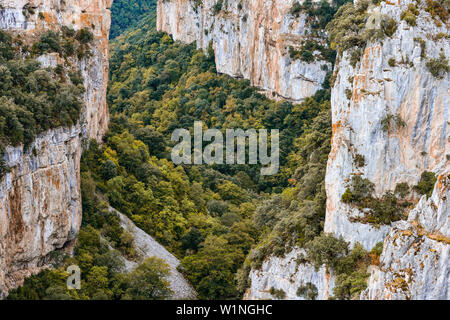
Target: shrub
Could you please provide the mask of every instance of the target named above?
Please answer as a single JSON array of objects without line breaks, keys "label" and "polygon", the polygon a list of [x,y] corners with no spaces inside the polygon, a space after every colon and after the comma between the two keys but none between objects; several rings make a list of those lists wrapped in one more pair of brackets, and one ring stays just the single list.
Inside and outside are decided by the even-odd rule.
[{"label": "shrub", "polygon": [[40,39],[37,45],[37,48],[40,54],[42,54],[50,52],[60,52],[61,49],[60,42],[59,34],[56,33],[52,31],[47,31]]},{"label": "shrub", "polygon": [[339,260],[335,271],[337,275],[335,288],[333,290],[334,298],[343,299],[350,299],[357,298],[361,292],[367,287],[366,281],[369,275],[367,272],[367,268],[370,264],[371,260],[367,251],[363,248],[361,244],[356,243],[352,251],[347,255]]},{"label": "shrub", "polygon": [[421,58],[425,58],[426,56],[426,44],[425,40],[421,39],[423,38],[416,37],[415,39],[414,37],[414,41],[419,43],[421,48]]},{"label": "shrub", "polygon": [[357,167],[361,167],[365,166],[365,158],[364,156],[360,154],[356,154],[354,158],[354,163]]},{"label": "shrub", "polygon": [[433,191],[435,183],[436,183],[437,179],[434,173],[432,172],[424,171],[421,175],[421,177],[417,185],[412,188],[418,193],[422,195],[426,194],[428,199],[430,197]]},{"label": "shrub", "polygon": [[296,17],[298,17],[300,14],[302,10],[302,5],[298,2],[297,1],[293,3],[291,8],[290,10],[290,14]]},{"label": "shrub", "polygon": [[348,203],[347,204],[352,202],[352,193],[350,188],[346,188],[346,190],[341,197],[341,201],[344,203]]},{"label": "shrub", "polygon": [[374,184],[367,179],[363,179],[360,175],[353,175],[351,181],[351,185],[340,198],[343,203],[356,205],[360,209],[368,208],[369,210],[364,218],[351,218],[358,222],[377,224],[388,224],[391,222],[399,220],[403,217],[403,210],[408,204],[407,202],[401,201],[391,192],[387,192],[379,199],[373,197],[372,194],[374,190]]},{"label": "shrub", "polygon": [[366,12],[368,5],[368,1],[358,1],[357,5],[353,5],[353,3],[346,3],[339,8],[333,19],[326,27],[331,45],[331,49],[336,49],[340,54],[344,51],[351,48],[356,47],[362,48],[365,47],[367,39],[366,40],[363,34],[366,17]]},{"label": "shrub", "polygon": [[444,78],[445,74],[449,72],[450,68],[448,64],[448,61],[444,54],[444,53],[441,52],[439,58],[434,59],[430,59],[426,64],[426,66],[432,75],[437,78],[440,79]]},{"label": "shrub", "polygon": [[381,21],[381,28],[385,34],[386,36],[391,37],[393,36],[397,29],[397,25],[396,20],[390,17],[383,17]]},{"label": "shrub", "polygon": [[94,38],[92,33],[89,29],[85,28],[83,28],[76,32],[75,38],[80,42],[83,44],[87,44],[91,42]]},{"label": "shrub", "polygon": [[316,237],[311,241],[306,244],[306,248],[308,260],[312,262],[317,272],[321,266],[324,265],[330,270],[335,270],[337,267],[340,259],[347,255],[348,251],[348,243],[344,241],[342,237],[338,239],[331,234],[324,234],[324,233]]},{"label": "shrub", "polygon": [[354,68],[355,68],[357,64],[360,60],[361,59],[362,51],[360,48],[356,48],[351,51],[350,60],[350,65]]},{"label": "shrub", "polygon": [[442,0],[438,1],[432,0],[426,0],[426,6],[425,10],[429,13],[430,13],[432,17],[436,20],[437,16],[438,17],[440,18],[442,22],[446,23],[448,19],[449,15],[448,2]]},{"label": "shrub", "polygon": [[307,282],[305,285],[301,285],[297,290],[297,296],[302,297],[308,300],[314,300],[316,299],[318,295],[318,291],[316,286],[312,283],[311,282]]},{"label": "shrub", "polygon": [[223,5],[223,0],[218,0],[213,6],[213,11],[214,15],[218,14],[222,9]]},{"label": "shrub", "polygon": [[277,299],[281,300],[285,298],[286,297],[286,293],[281,289],[276,289],[273,287],[272,286],[269,293]]},{"label": "shrub", "polygon": [[387,114],[386,117],[381,120],[382,130],[385,132],[389,131],[390,128],[394,125],[395,125],[400,128],[402,128],[406,126],[406,122],[399,116],[401,115],[397,115]]},{"label": "shrub", "polygon": [[395,67],[396,65],[396,63],[395,58],[390,58],[388,61],[388,65],[391,67]]},{"label": "shrub", "polygon": [[398,195],[402,198],[404,198],[409,194],[410,190],[410,189],[409,185],[405,182],[404,182],[396,185],[396,189],[395,187],[394,193]]},{"label": "shrub", "polygon": [[416,18],[419,13],[417,7],[413,4],[412,3],[408,5],[408,9],[402,12],[400,18],[405,21],[411,26],[415,26],[417,25],[416,20]]},{"label": "shrub", "polygon": [[352,200],[354,202],[359,202],[366,198],[370,196],[374,190],[374,184],[369,180],[365,178],[363,178],[359,175],[353,175],[351,180]]},{"label": "shrub", "polygon": [[352,90],[348,88],[346,88],[345,91],[346,98],[349,100],[352,98],[352,94],[353,94]]}]

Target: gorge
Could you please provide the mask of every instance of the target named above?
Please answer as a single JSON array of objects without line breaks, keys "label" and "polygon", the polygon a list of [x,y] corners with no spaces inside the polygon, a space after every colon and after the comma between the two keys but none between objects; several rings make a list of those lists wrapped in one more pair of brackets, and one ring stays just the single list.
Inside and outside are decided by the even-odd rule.
[{"label": "gorge", "polygon": [[[13,143],[0,135],[0,153],[7,169],[0,176],[0,299],[13,291],[12,298],[43,296],[50,293],[24,279],[47,283],[41,270],[50,270],[50,278],[64,284],[58,270],[71,263],[81,264],[87,288],[79,294],[63,293],[77,299],[141,297],[130,279],[117,274],[130,272],[147,258],[158,256],[168,263],[167,269],[152,261],[162,280],[158,285],[175,288],[175,294],[162,289],[159,298],[239,299],[449,299],[450,209],[450,153],[448,8],[443,0],[431,0],[299,2],[295,0],[157,0],[142,1],[140,8],[149,12],[114,39],[109,40],[111,0],[54,1],[50,0],[0,0],[0,29],[11,35],[18,60],[35,60],[54,77],[83,91],[78,121],[37,132],[31,143]],[[203,128],[280,129],[280,173],[263,178],[255,166],[176,166],[170,162],[170,133],[176,128],[192,129],[195,121],[203,121]],[[46,49],[41,45],[49,30],[61,35],[62,50]],[[115,272],[106,247],[119,251],[127,271]],[[54,255],[65,254],[66,264],[54,268]],[[72,37],[77,53],[67,54],[65,45]],[[1,116],[10,105],[0,99],[0,128],[4,128]],[[115,274],[100,288],[100,275]],[[0,46],[0,62],[12,70],[15,62],[4,62]],[[1,68],[0,90],[7,81]],[[77,88],[74,72],[82,77]],[[123,1],[117,0],[114,5],[126,8]]]}]

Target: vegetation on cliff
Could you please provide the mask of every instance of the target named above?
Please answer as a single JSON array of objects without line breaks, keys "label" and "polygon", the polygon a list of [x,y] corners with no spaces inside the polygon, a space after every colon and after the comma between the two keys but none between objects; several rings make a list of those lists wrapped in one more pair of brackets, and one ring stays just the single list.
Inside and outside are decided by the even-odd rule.
[{"label": "vegetation on cliff", "polygon": [[147,19],[149,16],[151,20],[156,20],[156,0],[114,0],[112,4],[111,11],[111,18],[110,39],[114,39],[124,32],[136,26],[137,22],[138,24],[141,19]]},{"label": "vegetation on cliff", "polygon": [[[31,58],[33,54],[21,40],[4,31],[0,30],[0,154],[3,154],[4,148],[8,145],[17,145],[23,143],[27,148],[38,134],[55,127],[73,125],[78,122],[83,104],[82,95],[84,91],[81,76],[69,66],[58,65],[54,68],[43,68],[37,60]],[[44,34],[34,47],[39,53],[54,52],[61,52],[60,42],[56,34]],[[0,177],[8,170],[2,159],[0,163]]]}]

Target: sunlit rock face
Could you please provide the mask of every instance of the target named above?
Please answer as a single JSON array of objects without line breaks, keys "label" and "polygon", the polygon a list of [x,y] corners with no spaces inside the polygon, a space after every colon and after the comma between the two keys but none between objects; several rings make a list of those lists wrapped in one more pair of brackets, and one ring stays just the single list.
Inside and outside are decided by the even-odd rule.
[{"label": "sunlit rock face", "polygon": [[[438,34],[447,32],[445,25],[438,26],[427,12],[421,10],[417,18],[417,26],[411,27],[399,17],[411,1],[402,0],[395,4],[383,2],[370,12],[379,12],[394,18],[399,26],[393,36],[367,46],[358,64],[353,68],[349,62],[349,52],[345,53],[335,69],[336,82],[332,92],[332,107],[333,127],[332,150],[329,157],[326,177],[327,207],[325,231],[342,237],[353,245],[359,241],[368,251],[378,242],[384,242],[380,268],[373,268],[368,288],[361,297],[372,299],[448,299],[449,207],[448,188],[450,137],[448,100],[449,96],[449,77],[447,72],[440,79],[432,75],[426,66],[428,59],[437,58],[442,52],[449,58],[450,48],[448,39],[433,40]],[[410,200],[417,204],[409,209],[408,222],[400,222],[378,227],[366,224],[352,222],[352,218],[360,216],[360,211],[342,202],[341,197],[347,186],[352,174],[359,174],[375,183],[375,193],[379,198],[386,192],[394,190],[397,184],[405,182],[411,186],[416,185],[423,171],[431,171],[440,177],[430,201],[413,194]],[[384,131],[382,121],[389,115],[399,116],[405,122],[404,126],[394,125]],[[357,167],[354,159],[358,154],[365,157],[365,166]],[[425,41],[426,55],[421,57],[422,50],[418,37]],[[395,59],[395,66],[391,65],[389,59]],[[436,233],[444,237],[438,242]],[[423,227],[426,233],[415,232]],[[346,95],[346,90],[351,90],[351,95]]]},{"label": "sunlit rock face", "polygon": [[[60,31],[63,26],[71,27],[76,30],[87,27],[93,33],[94,39],[90,45],[91,55],[80,60],[71,57],[69,63],[83,73],[85,90],[84,105],[79,123],[70,128],[59,128],[48,131],[38,136],[29,148],[25,151],[23,146],[7,147],[4,158],[12,171],[0,179],[0,297],[4,297],[9,290],[20,285],[25,277],[35,273],[47,266],[49,257],[54,250],[64,248],[70,249],[71,241],[75,238],[81,223],[80,163],[83,141],[92,138],[99,141],[108,128],[109,116],[106,100],[106,91],[108,75],[108,38],[110,23],[110,14],[109,10],[112,0],[93,1],[89,0],[71,1],[32,0],[0,0],[0,28],[17,35],[26,43],[33,44],[47,30]],[[54,67],[64,61],[56,54],[47,54],[37,58],[44,67]]]},{"label": "sunlit rock face", "polygon": [[410,213],[407,221],[396,222],[385,240],[383,252],[380,261],[380,266],[372,269],[368,287],[361,295],[361,299],[427,299],[450,300],[450,234],[449,220],[450,204],[450,175],[446,174],[439,177],[432,195],[428,200],[425,195]]},{"label": "sunlit rock face", "polygon": [[299,48],[311,30],[306,21],[306,14],[295,17],[289,13],[294,0],[280,1],[254,0],[246,1],[234,0],[224,1],[220,10],[216,8],[217,1],[213,0],[198,1],[180,0],[158,0],[157,28],[172,35],[174,39],[189,43],[195,42],[199,48],[206,49],[211,44],[215,52],[216,66],[218,72],[228,74],[234,77],[249,79],[252,85],[266,90],[270,96],[283,98],[295,101],[300,101],[312,95],[322,87],[327,71],[331,68],[331,64],[320,59],[309,63],[290,57],[289,48]]},{"label": "sunlit rock face", "polygon": [[[417,27],[412,27],[399,18],[401,13],[411,1],[402,1],[400,5],[393,5],[382,2],[380,6],[373,9],[396,19],[398,26],[396,33],[390,38],[383,39],[382,43],[377,42],[368,45],[355,69],[350,65],[348,51],[334,69],[337,75],[335,85],[332,91],[332,105],[333,127],[332,150],[329,157],[326,179],[327,193],[327,214],[325,231],[341,235],[348,241],[361,243],[368,249],[383,239],[390,227],[376,228],[349,222],[348,217],[359,215],[358,211],[341,202],[341,197],[347,187],[351,174],[360,174],[375,184],[375,192],[379,197],[386,192],[394,190],[398,183],[406,182],[411,186],[416,185],[423,171],[432,171],[438,174],[443,174],[449,171],[449,119],[448,100],[449,94],[448,73],[441,79],[434,77],[426,67],[427,58],[438,58],[442,51],[449,57],[450,46],[447,39],[436,41],[428,39],[446,30],[445,26],[437,27],[428,13],[421,11],[417,19]],[[382,121],[389,115],[400,116],[406,125],[383,130]],[[426,43],[426,59],[421,57],[421,45],[413,39],[422,38]],[[357,154],[364,156],[365,165],[358,168],[354,160]],[[395,66],[391,67],[388,61],[395,58]],[[347,97],[346,90],[351,90],[351,95]]]},{"label": "sunlit rock face", "polygon": [[[438,26],[429,13],[421,9],[417,18],[417,26],[411,27],[399,17],[412,1],[402,0],[394,2],[384,2],[369,9],[370,14],[385,14],[395,19],[398,27],[394,35],[377,42],[369,43],[354,68],[350,63],[350,52],[345,52],[338,59],[334,72],[336,78],[331,97],[333,125],[332,149],[329,156],[326,176],[327,206],[325,232],[344,238],[352,246],[359,242],[369,251],[379,242],[385,243],[379,266],[371,266],[367,289],[361,294],[361,299],[449,299],[449,248],[450,242],[449,215],[450,211],[449,198],[450,151],[449,82],[448,72],[441,79],[432,75],[426,65],[429,60],[438,58],[442,52],[448,58],[450,54],[450,44],[447,38],[437,36],[448,33],[445,24]],[[374,183],[375,187],[374,196],[381,197],[384,193],[394,190],[397,184],[405,182],[412,186],[416,185],[424,171],[434,172],[439,179],[429,200],[413,192],[407,199],[414,204],[406,211],[405,220],[386,225],[375,226],[368,223],[355,222],[355,218],[361,217],[365,214],[354,207],[342,202],[341,198],[353,174],[358,174]],[[272,287],[284,290],[288,299],[299,299],[293,293],[299,285],[299,279],[306,277],[314,280],[319,291],[318,298],[326,298],[332,295],[333,282],[328,286],[321,286],[325,281],[315,278],[305,264],[297,273],[285,260],[275,257],[268,257],[260,270],[252,270],[250,274],[252,283],[245,297],[262,299],[270,296],[266,291]],[[398,116],[405,122],[404,126],[394,125],[384,131],[382,121],[389,115]],[[359,167],[355,160],[358,154],[365,158],[365,164]],[[425,41],[426,55],[421,57],[422,50],[419,38]],[[298,253],[297,249],[286,255],[285,259]],[[394,59],[395,66],[389,64],[389,59]]]},{"label": "sunlit rock face", "polygon": [[[317,271],[311,263],[298,263],[298,258],[305,255],[305,250],[300,248],[295,248],[282,258],[278,257],[272,257],[264,262],[260,270],[251,270],[249,277],[250,279],[250,287],[246,292],[244,299],[255,300],[271,300],[276,298],[271,290],[282,290],[285,295],[283,299],[294,300],[303,300],[312,299],[325,300],[332,296],[332,289],[334,286],[334,278],[331,274],[327,272],[324,266]],[[309,295],[298,292],[298,288],[307,286],[312,287],[311,291],[316,294]]]}]

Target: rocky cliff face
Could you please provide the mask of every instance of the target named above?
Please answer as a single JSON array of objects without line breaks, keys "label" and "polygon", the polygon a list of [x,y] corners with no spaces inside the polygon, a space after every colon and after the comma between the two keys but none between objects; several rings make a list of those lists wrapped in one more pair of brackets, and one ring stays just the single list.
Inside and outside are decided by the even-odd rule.
[{"label": "rocky cliff face", "polygon": [[449,220],[450,204],[449,200],[450,194],[450,176],[440,176],[433,193],[429,200],[424,196],[410,213],[407,221],[395,222],[384,242],[383,253],[380,260],[380,267],[372,268],[367,289],[361,295],[361,299],[427,299],[446,300],[450,299],[450,235]]},{"label": "rocky cliff face", "polygon": [[294,0],[281,1],[253,0],[248,1],[232,0],[225,1],[207,0],[202,1],[184,0],[158,0],[158,7],[157,28],[170,34],[177,40],[189,43],[196,42],[197,47],[206,49],[211,43],[215,53],[217,71],[239,78],[249,79],[252,85],[263,89],[270,93],[272,97],[278,96],[295,101],[299,101],[314,94],[320,88],[326,76],[327,70],[331,68],[331,63],[318,59],[310,63],[291,58],[289,50],[298,49],[311,31],[305,13],[296,17],[289,13]]},{"label": "rocky cliff face", "polygon": [[[78,124],[70,128],[58,128],[39,135],[26,153],[23,146],[6,148],[4,161],[13,169],[0,180],[0,297],[4,296],[8,290],[21,284],[25,277],[37,272],[45,267],[53,250],[69,247],[80,227],[81,218],[80,171],[79,165],[83,141],[89,138],[100,140],[107,129],[109,117],[106,101],[106,91],[108,72],[108,37],[110,22],[109,10],[112,0],[93,1],[89,0],[72,1],[32,0],[0,0],[0,28],[19,35],[26,42],[32,43],[43,33],[48,30],[60,31],[63,26],[68,26],[78,30],[82,28],[89,28],[95,37],[90,47],[92,55],[71,61],[82,74],[86,91],[84,95],[85,106]],[[37,59],[45,66],[55,67],[62,59],[56,54],[46,54]]]},{"label": "rocky cliff face", "polygon": [[[417,25],[413,27],[400,18],[402,11],[406,10],[411,1],[402,0],[397,3],[384,2],[368,11],[373,15],[380,13],[394,18],[399,25],[393,37],[367,45],[359,62],[354,68],[350,65],[349,54],[345,52],[335,70],[337,74],[336,83],[332,91],[333,136],[326,177],[327,207],[325,230],[343,238],[353,244],[359,242],[367,249],[371,249],[377,242],[384,241],[384,245],[380,268],[372,272],[368,288],[363,297],[374,299],[421,298],[450,299],[448,261],[449,241],[449,204],[448,191],[450,136],[448,104],[449,90],[449,76],[446,72],[442,78],[434,77],[426,66],[428,61],[439,57],[442,52],[446,57],[450,57],[450,45],[447,38],[436,40],[439,34],[446,34],[446,24],[435,23],[431,15],[421,8],[417,18]],[[410,186],[416,185],[424,171],[432,171],[439,177],[432,198],[422,197],[418,203],[417,195],[412,195],[412,202],[417,203],[408,214],[408,221],[381,226],[352,222],[352,218],[361,217],[362,212],[342,202],[341,198],[352,174],[359,174],[375,183],[375,193],[379,197],[389,191],[393,191],[397,184],[405,182]],[[383,129],[383,120],[388,119],[390,114],[403,118],[404,124]],[[355,158],[358,154],[364,156],[365,165],[359,168],[355,163]],[[351,96],[344,93],[347,89],[351,90]]]},{"label": "rocky cliff face", "polygon": [[[400,0],[394,3],[384,0],[379,6],[369,8],[370,16],[386,15],[395,19],[398,25],[394,35],[367,45],[359,61],[353,68],[350,62],[350,52],[344,52],[335,67],[336,80],[332,93],[332,107],[333,127],[332,150],[329,156],[326,178],[327,204],[325,231],[342,237],[352,245],[359,242],[369,251],[378,241],[384,244],[379,266],[371,266],[368,287],[361,295],[361,299],[450,299],[449,266],[450,235],[449,220],[450,138],[448,97],[449,93],[449,76],[447,71],[441,78],[432,76],[426,63],[443,55],[450,57],[448,38],[439,36],[447,33],[446,25],[438,22],[421,7],[417,17],[417,25],[413,27],[399,17],[412,1]],[[412,206],[407,210],[405,220],[386,225],[375,225],[357,222],[365,213],[352,206],[342,202],[341,198],[349,184],[352,174],[360,175],[374,183],[376,196],[380,197],[388,191],[393,191],[397,184],[405,182],[410,186],[416,185],[424,171],[434,172],[439,179],[430,198],[413,193],[409,196]],[[246,298],[270,298],[268,291],[272,286],[276,289],[282,289],[287,293],[286,298],[295,299],[300,298],[292,293],[300,282],[310,281],[318,290],[318,298],[328,298],[334,281],[333,276],[308,268],[308,263],[302,268],[289,267],[289,260],[302,252],[298,248],[282,259],[272,257],[265,262],[261,270],[253,270],[250,275],[252,282]],[[394,124],[383,130],[383,123],[394,116],[403,120],[403,125]],[[356,157],[364,156],[364,166],[357,165]]]}]

